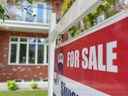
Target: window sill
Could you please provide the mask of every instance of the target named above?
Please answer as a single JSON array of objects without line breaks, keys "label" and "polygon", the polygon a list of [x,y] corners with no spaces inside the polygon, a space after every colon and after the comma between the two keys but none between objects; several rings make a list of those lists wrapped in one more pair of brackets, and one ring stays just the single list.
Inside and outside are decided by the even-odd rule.
[{"label": "window sill", "polygon": [[48,64],[9,64],[7,65],[18,66],[48,66]]}]

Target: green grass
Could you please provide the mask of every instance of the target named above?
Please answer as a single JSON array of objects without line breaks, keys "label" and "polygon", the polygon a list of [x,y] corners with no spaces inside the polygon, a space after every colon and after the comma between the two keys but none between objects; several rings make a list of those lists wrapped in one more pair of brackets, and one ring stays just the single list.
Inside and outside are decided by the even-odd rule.
[{"label": "green grass", "polygon": [[17,90],[19,91],[12,91],[4,92],[0,92],[0,96],[48,96],[48,92],[47,91],[39,90],[33,90],[29,91],[25,90],[26,91]]}]

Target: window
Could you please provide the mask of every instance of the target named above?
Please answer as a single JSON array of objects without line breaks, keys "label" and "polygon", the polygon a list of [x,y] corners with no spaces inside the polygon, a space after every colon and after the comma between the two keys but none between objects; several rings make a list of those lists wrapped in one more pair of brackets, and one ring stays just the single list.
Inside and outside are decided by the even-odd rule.
[{"label": "window", "polygon": [[47,42],[48,43],[46,39],[42,38],[38,38],[22,37],[11,37],[10,42],[10,48],[9,63],[12,64],[47,64],[48,62],[48,46]]},{"label": "window", "polygon": [[44,9],[44,8],[43,4],[38,4],[37,7],[37,17],[38,15],[37,19],[38,17],[37,21],[39,22],[43,22],[43,19],[42,19],[44,11],[43,13]]},{"label": "window", "polygon": [[48,12],[50,12],[48,8],[48,5],[45,3],[38,3],[37,6],[37,22],[41,22],[48,23]]}]

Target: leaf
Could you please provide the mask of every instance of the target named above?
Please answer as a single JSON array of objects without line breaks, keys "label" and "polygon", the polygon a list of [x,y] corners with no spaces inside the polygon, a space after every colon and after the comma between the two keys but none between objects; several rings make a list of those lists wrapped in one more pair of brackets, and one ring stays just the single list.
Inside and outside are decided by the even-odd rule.
[{"label": "leaf", "polygon": [[9,18],[9,17],[6,13],[6,8],[5,10],[4,5],[3,7],[1,3],[0,6],[0,19],[2,19],[4,23],[5,18]]},{"label": "leaf", "polygon": [[27,0],[31,5],[33,2],[33,0]]},{"label": "leaf", "polygon": [[119,0],[103,0],[106,1],[108,4],[113,5]]}]

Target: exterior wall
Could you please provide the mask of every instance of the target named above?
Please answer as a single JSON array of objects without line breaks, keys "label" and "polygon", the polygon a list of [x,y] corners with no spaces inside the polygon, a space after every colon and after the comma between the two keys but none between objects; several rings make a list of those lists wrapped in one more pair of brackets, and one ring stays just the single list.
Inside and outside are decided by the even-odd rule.
[{"label": "exterior wall", "polygon": [[10,36],[20,36],[35,37],[47,37],[47,34],[35,33],[29,33],[13,32],[0,32],[0,79],[1,83],[3,81],[10,80],[14,79],[12,80],[31,80],[33,79],[38,80],[43,79],[47,79],[48,75],[48,66],[46,65],[42,65],[44,64],[40,65],[8,65],[8,60],[9,44],[9,40]]},{"label": "exterior wall", "polygon": [[61,9],[63,1],[64,0],[51,0],[51,3],[53,11],[56,13],[57,19],[58,21],[61,17]]}]

